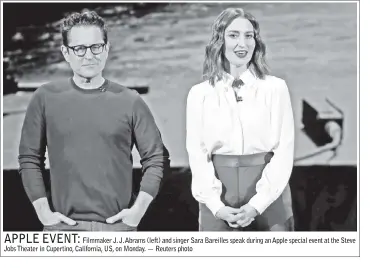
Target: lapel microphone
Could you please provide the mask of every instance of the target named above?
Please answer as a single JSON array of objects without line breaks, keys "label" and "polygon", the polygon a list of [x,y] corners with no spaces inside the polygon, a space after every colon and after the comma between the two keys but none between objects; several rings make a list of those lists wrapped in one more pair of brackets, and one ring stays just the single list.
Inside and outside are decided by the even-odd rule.
[{"label": "lapel microphone", "polygon": [[244,83],[240,78],[236,78],[232,83],[232,87],[234,88],[238,88],[238,89],[244,85]]},{"label": "lapel microphone", "polygon": [[[244,84],[244,82],[239,78],[235,79],[234,80],[232,83],[232,87],[235,88],[240,89]],[[243,101],[243,98],[240,96],[238,96],[236,91],[234,90],[236,98],[236,101],[239,102]]]}]

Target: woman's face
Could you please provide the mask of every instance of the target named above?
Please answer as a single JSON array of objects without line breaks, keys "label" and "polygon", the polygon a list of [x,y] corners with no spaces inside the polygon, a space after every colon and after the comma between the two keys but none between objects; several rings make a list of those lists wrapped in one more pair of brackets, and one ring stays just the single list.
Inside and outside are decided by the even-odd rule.
[{"label": "woman's face", "polygon": [[232,22],[225,30],[225,38],[224,55],[231,65],[240,66],[248,64],[252,58],[255,47],[254,31],[253,26],[249,20],[244,18],[235,18]]}]

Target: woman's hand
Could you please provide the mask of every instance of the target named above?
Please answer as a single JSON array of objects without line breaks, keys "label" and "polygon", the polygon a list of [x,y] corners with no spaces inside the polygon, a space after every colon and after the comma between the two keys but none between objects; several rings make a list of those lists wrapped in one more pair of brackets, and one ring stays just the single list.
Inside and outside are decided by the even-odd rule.
[{"label": "woman's hand", "polygon": [[259,214],[256,209],[251,206],[248,203],[240,208],[241,212],[236,215],[240,217],[239,218],[236,223],[241,227],[245,227],[249,225],[253,222],[255,217]]},{"label": "woman's hand", "polygon": [[234,208],[227,206],[225,206],[218,210],[215,216],[216,216],[216,218],[226,221],[227,221],[229,226],[235,228],[239,227],[238,224],[235,223],[239,220],[240,220],[242,216],[240,208]]}]

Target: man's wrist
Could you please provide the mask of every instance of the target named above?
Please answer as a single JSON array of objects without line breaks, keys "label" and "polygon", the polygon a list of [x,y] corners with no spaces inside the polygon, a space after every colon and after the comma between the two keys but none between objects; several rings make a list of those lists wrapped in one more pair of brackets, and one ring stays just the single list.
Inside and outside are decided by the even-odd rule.
[{"label": "man's wrist", "polygon": [[46,197],[42,197],[32,202],[33,205],[36,212],[46,211],[50,211],[51,213],[51,209],[48,201]]},{"label": "man's wrist", "polygon": [[133,213],[141,218],[143,217],[146,211],[146,208],[141,207],[137,205],[135,206],[134,204],[130,209],[132,212]]},{"label": "man's wrist", "polygon": [[143,217],[147,210],[153,199],[153,197],[147,193],[142,191],[140,191],[136,200],[132,207],[130,208],[133,212],[134,213],[142,217]]}]

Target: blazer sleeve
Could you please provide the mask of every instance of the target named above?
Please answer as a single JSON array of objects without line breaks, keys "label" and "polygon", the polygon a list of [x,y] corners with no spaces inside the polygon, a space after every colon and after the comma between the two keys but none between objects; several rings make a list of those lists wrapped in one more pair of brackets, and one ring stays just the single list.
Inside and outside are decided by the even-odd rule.
[{"label": "blazer sleeve", "polygon": [[280,196],[289,182],[293,166],[294,154],[294,141],[295,137],[294,128],[294,121],[292,107],[288,88],[284,80],[279,80],[279,84],[277,85],[276,96],[274,96],[271,112],[272,114],[273,124],[276,124],[275,128],[278,139],[277,146],[273,149],[274,155],[263,171],[261,179],[257,182],[256,189],[256,193],[248,203],[257,210],[261,214]]},{"label": "blazer sleeve", "polygon": [[220,197],[222,190],[222,184],[216,177],[214,167],[210,157],[210,153],[208,152],[204,143],[204,138],[202,134],[203,118],[203,106],[205,95],[202,90],[202,88],[198,86],[193,86],[188,94],[186,109],[186,147],[188,154],[190,167],[192,174],[192,194],[197,201],[206,205],[211,211],[215,215],[219,209],[225,206]]}]

